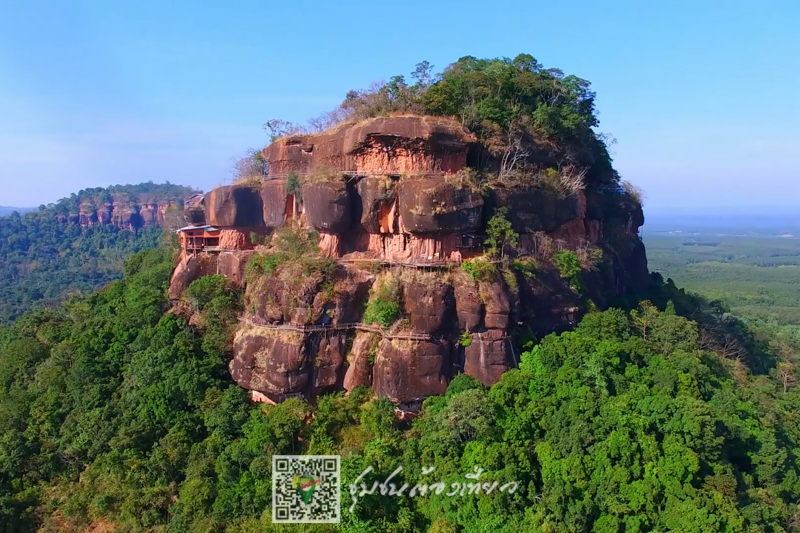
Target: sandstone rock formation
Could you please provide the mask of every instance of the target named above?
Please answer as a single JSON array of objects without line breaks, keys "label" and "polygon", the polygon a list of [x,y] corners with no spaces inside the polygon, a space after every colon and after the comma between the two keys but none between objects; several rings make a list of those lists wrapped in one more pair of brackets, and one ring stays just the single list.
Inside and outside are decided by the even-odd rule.
[{"label": "sandstone rock formation", "polygon": [[209,224],[220,227],[264,227],[262,198],[259,190],[247,185],[229,185],[215,188],[205,195],[205,202],[206,218]]},{"label": "sandstone rock formation", "polygon": [[373,373],[373,388],[377,394],[386,396],[395,402],[403,404],[412,404],[432,395],[443,394],[446,390],[449,373],[449,345],[444,342],[384,339],[380,343]]},{"label": "sandstone rock formation", "polygon": [[287,203],[286,180],[276,179],[263,182],[260,189],[260,193],[263,210],[263,224],[268,228],[274,229],[283,225],[286,219]]},{"label": "sandstone rock formation", "polygon": [[310,226],[315,229],[331,233],[342,233],[348,230],[351,225],[353,207],[349,189],[346,183],[342,181],[318,181],[303,185],[303,203],[306,209],[307,220]]},{"label": "sandstone rock formation", "polygon": [[469,145],[475,141],[474,137],[463,129],[457,121],[442,117],[403,117],[371,119],[354,125],[346,125],[321,134],[291,136],[277,140],[261,152],[269,164],[271,175],[284,176],[291,172],[302,174],[316,168],[328,168],[380,174],[446,171],[457,171],[465,167]]},{"label": "sandstone rock formation", "polygon": [[[186,251],[173,276],[169,297],[177,301],[193,278],[217,272],[244,287],[244,315],[235,339],[230,369],[235,381],[261,398],[277,402],[293,396],[311,397],[329,391],[365,386],[405,406],[415,406],[427,396],[444,393],[449,380],[460,373],[467,373],[488,386],[498,381],[503,372],[518,365],[519,347],[513,344],[512,333],[520,329],[540,336],[572,327],[591,302],[602,309],[608,300],[642,288],[648,283],[647,261],[638,231],[644,221],[641,206],[623,191],[591,183],[569,195],[530,185],[478,187],[457,171],[464,167],[475,139],[452,120],[432,117],[377,118],[319,134],[282,138],[263,150],[271,174],[258,187],[233,185],[213,189],[200,204],[205,220],[219,231],[219,245],[210,253],[191,258]],[[317,231],[321,254],[337,260],[335,268],[315,269],[313,261],[283,261],[266,275],[246,278],[246,264],[252,254],[270,254],[272,244],[253,250],[252,233],[267,235],[283,225]],[[518,247],[509,254],[533,257],[535,271],[515,269],[509,262],[474,278],[459,266],[462,260],[482,255],[481,239],[488,220],[503,206],[519,240]],[[367,304],[387,278],[395,284],[396,321],[389,327],[363,323]],[[560,274],[552,258],[561,249],[580,253],[585,291],[579,294]],[[602,256],[603,268],[594,263]]]},{"label": "sandstone rock formation", "polygon": [[472,232],[480,229],[482,210],[484,202],[482,196],[476,191],[466,186],[460,187],[439,178],[403,181],[399,188],[400,215],[405,229],[411,233],[454,232]]}]

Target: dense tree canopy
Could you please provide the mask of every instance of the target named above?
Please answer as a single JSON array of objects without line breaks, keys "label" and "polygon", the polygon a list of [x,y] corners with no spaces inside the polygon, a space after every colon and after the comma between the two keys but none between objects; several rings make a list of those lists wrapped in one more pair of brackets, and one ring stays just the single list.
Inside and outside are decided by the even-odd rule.
[{"label": "dense tree canopy", "polygon": [[[690,298],[660,281],[653,292],[654,304],[643,303],[631,312],[616,309],[588,314],[575,330],[527,344],[519,367],[489,389],[465,375],[452,381],[445,396],[426,399],[420,416],[411,422],[396,419],[391,401],[376,399],[365,389],[322,397],[313,405],[294,399],[272,407],[251,404],[226,373],[231,330],[239,310],[239,294],[218,277],[201,278],[188,292],[200,314],[190,324],[168,309],[164,295],[172,265],[170,249],[157,249],[134,256],[126,263],[124,279],[89,297],[73,299],[57,310],[38,310],[0,331],[0,521],[5,531],[78,528],[95,521],[110,521],[132,530],[191,531],[281,531],[270,519],[272,453],[340,454],[343,458],[343,524],[311,527],[309,531],[687,531],[790,531],[798,529],[800,419],[796,416],[800,395],[772,364],[751,373],[740,361],[703,346],[703,324],[679,316]],[[418,482],[424,466],[436,468],[429,478],[459,484],[478,466],[483,483],[518,483],[517,490],[450,497],[440,494],[393,497],[366,494],[353,504],[348,486],[370,465],[375,469],[362,482],[382,481],[402,465],[396,484]]]},{"label": "dense tree canopy", "polygon": [[70,294],[79,292],[88,293],[120,277],[124,260],[131,254],[157,246],[162,235],[161,228],[154,227],[131,231],[108,225],[97,225],[84,228],[55,217],[59,215],[77,214],[82,201],[100,205],[113,196],[132,202],[152,202],[170,198],[181,198],[195,192],[192,188],[170,184],[155,184],[151,182],[134,185],[121,185],[104,188],[85,189],[50,206],[41,206],[37,211],[0,218],[0,324],[6,324],[25,312],[42,305],[54,305]]}]

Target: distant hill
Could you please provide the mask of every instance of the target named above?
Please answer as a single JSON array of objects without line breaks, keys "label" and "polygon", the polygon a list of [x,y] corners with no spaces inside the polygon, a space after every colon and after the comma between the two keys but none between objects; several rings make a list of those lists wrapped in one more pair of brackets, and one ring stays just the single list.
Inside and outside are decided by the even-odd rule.
[{"label": "distant hill", "polygon": [[169,220],[171,216],[182,211],[183,200],[200,192],[194,188],[168,183],[156,184],[150,182],[133,185],[119,185],[86,189],[61,200],[55,204],[47,206],[61,223],[73,223],[81,226],[104,225],[112,224],[122,229],[131,229],[135,230],[149,227],[171,225]]},{"label": "distant hill", "polygon": [[[155,184],[151,182],[134,185],[119,185],[107,188],[95,188],[83,190],[57,202],[22,214],[11,214],[0,219],[0,325],[10,322],[22,314],[39,306],[56,304],[73,293],[88,293],[121,277],[123,262],[130,254],[155,247],[162,237],[163,227],[180,225],[183,221],[182,210],[183,198],[198,192],[192,188],[171,184]],[[97,212],[116,213],[114,217],[97,218]]]},{"label": "distant hill", "polygon": [[8,216],[14,212],[19,212],[17,213],[23,214],[27,212],[37,209],[33,207],[20,207],[0,206],[0,217]]}]

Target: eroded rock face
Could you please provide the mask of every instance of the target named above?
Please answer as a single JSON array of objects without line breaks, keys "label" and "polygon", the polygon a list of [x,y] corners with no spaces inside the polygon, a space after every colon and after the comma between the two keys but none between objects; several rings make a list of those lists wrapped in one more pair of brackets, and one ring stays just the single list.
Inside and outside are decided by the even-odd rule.
[{"label": "eroded rock face", "polygon": [[551,232],[563,224],[573,219],[582,218],[585,214],[585,201],[579,193],[565,198],[561,198],[549,192],[537,189],[499,188],[492,190],[491,199],[493,206],[503,206],[508,208],[508,218],[518,233],[533,233],[538,231]]},{"label": "eroded rock face", "polygon": [[229,365],[232,378],[242,387],[260,392],[277,402],[288,396],[305,392],[309,382],[309,369],[303,367],[306,360],[304,337],[302,333],[287,331],[279,331],[262,327],[249,325],[237,331],[234,342],[233,358]]},{"label": "eroded rock face", "polygon": [[317,134],[285,137],[274,142],[262,151],[262,155],[269,162],[270,176],[284,176],[291,172],[303,174],[315,168],[334,168],[366,173],[397,173],[449,171],[456,172],[465,166],[469,146],[475,139],[454,120],[442,117],[404,117],[374,118],[355,124],[343,125],[333,130]]},{"label": "eroded rock face", "polygon": [[242,251],[238,252],[222,252],[218,255],[217,262],[218,266],[217,269],[219,274],[223,275],[229,280],[239,286],[244,286],[247,262],[254,252],[252,251]]},{"label": "eroded rock face", "polygon": [[334,233],[343,233],[351,227],[352,219],[352,203],[349,189],[346,183],[342,181],[319,181],[305,184],[303,188],[303,201],[308,222],[314,229]]},{"label": "eroded rock face", "polygon": [[468,187],[459,187],[442,179],[430,178],[432,179],[407,180],[400,182],[398,195],[402,224],[405,230],[411,233],[421,233],[475,231],[480,228],[483,203],[482,195]]},{"label": "eroded rock face", "polygon": [[413,331],[423,333],[434,333],[452,326],[452,316],[455,305],[452,286],[440,280],[435,280],[433,276],[419,276],[416,280],[404,285],[403,299],[406,312],[410,318],[411,326]]},{"label": "eroded rock face", "polygon": [[343,364],[345,355],[347,336],[343,334],[329,336],[318,336],[314,339],[313,348],[315,352],[314,363],[314,394],[337,390],[341,390],[343,384],[344,370]]},{"label": "eroded rock face", "polygon": [[503,373],[517,365],[511,358],[508,348],[508,340],[504,331],[500,330],[490,330],[490,331],[471,335],[471,344],[464,348],[464,372],[480,381],[486,386],[490,386],[499,381]]},{"label": "eroded rock face", "polygon": [[364,332],[358,332],[355,336],[353,343],[351,354],[351,359],[347,368],[343,384],[343,388],[348,392],[359,386],[371,387],[372,383],[372,362],[370,361],[373,347],[376,351],[379,338],[376,334]]},{"label": "eroded rock face", "polygon": [[108,191],[101,191],[90,196],[82,198],[76,210],[68,214],[60,214],[55,217],[59,223],[70,223],[85,227],[97,225],[112,225],[125,230],[136,230],[149,227],[162,226],[167,226],[173,214],[178,221],[182,218],[183,204],[183,199],[178,197],[166,197],[145,193],[134,195],[126,193],[112,193]]},{"label": "eroded rock face", "polygon": [[460,331],[474,331],[483,324],[484,309],[484,305],[481,300],[478,288],[476,283],[472,281],[466,273],[460,272],[454,278],[454,292],[456,303],[456,308],[458,323],[458,327]]},{"label": "eroded rock face", "polygon": [[262,182],[260,190],[260,194],[263,207],[263,223],[268,228],[278,228],[284,224],[287,205],[286,180],[280,179],[275,179]]},{"label": "eroded rock face", "polygon": [[206,217],[210,225],[228,227],[263,227],[263,207],[260,192],[251,186],[237,185],[217,187],[205,195]]},{"label": "eroded rock face", "polygon": [[395,195],[393,180],[385,177],[367,177],[360,180],[357,185],[357,191],[361,201],[361,225],[368,232],[375,234],[394,232],[395,227],[394,218],[396,193]]},{"label": "eroded rock face", "polygon": [[447,343],[435,342],[383,339],[378,348],[378,353],[373,372],[373,389],[377,394],[385,396],[398,403],[414,403],[432,395],[444,394],[447,387],[447,374],[449,363],[449,348]]},{"label": "eroded rock face", "polygon": [[322,303],[317,299],[323,280],[322,275],[316,271],[305,275],[301,265],[291,263],[280,266],[275,274],[267,279],[261,279],[252,284],[248,284],[246,298],[249,303],[248,308],[250,312],[254,310],[257,317],[269,323],[283,323],[300,325],[317,323],[324,311]]},{"label": "eroded rock face", "polygon": [[489,329],[497,329],[504,330],[508,327],[509,323],[510,304],[508,295],[503,285],[497,282],[493,283],[487,283],[481,282],[480,287],[480,292],[484,299],[485,311],[484,326]]}]

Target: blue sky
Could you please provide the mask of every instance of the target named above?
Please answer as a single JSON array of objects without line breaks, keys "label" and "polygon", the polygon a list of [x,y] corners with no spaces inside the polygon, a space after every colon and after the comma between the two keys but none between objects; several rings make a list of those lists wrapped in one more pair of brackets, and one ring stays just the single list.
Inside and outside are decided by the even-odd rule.
[{"label": "blue sky", "polygon": [[193,185],[207,190],[229,180],[233,157],[268,141],[261,125],[270,117],[300,121],[336,106],[348,90],[412,71],[417,62],[428,59],[439,70],[462,56],[493,57],[530,53],[543,64],[590,80],[597,95],[601,132],[611,133],[619,142],[612,148],[619,173],[646,191],[646,208],[655,209],[764,205],[796,206],[800,197],[800,105],[797,101],[800,82],[800,2],[781,1],[559,2],[502,1],[305,2],[150,2],[51,2],[0,0],[0,205],[34,205],[54,201],[82,188],[154,180]]}]

